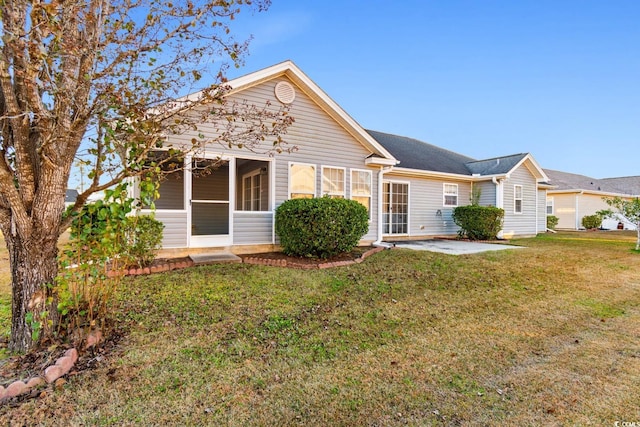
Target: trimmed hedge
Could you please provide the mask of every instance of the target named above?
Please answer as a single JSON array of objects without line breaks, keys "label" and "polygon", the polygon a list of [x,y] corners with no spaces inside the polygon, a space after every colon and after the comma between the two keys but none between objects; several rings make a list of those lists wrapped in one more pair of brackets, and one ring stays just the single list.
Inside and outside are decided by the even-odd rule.
[{"label": "trimmed hedge", "polygon": [[502,227],[504,215],[504,210],[496,207],[488,206],[468,205],[454,208],[452,217],[456,225],[460,227],[458,234],[461,237],[466,237],[472,240],[495,240]]},{"label": "trimmed hedge", "polygon": [[586,229],[596,229],[600,227],[602,223],[602,216],[598,215],[599,214],[595,214],[593,215],[588,215],[583,217],[581,221],[582,222],[582,226]]},{"label": "trimmed hedge", "polygon": [[369,221],[367,209],[357,201],[344,199],[334,199],[327,197],[308,199],[295,199],[287,200],[276,209],[275,228],[280,240],[280,244],[285,254],[294,256],[327,258],[353,249],[368,230],[369,226]]},{"label": "trimmed hedge", "polygon": [[546,218],[546,228],[554,231],[559,221],[559,218],[556,216],[552,215],[548,215]]}]

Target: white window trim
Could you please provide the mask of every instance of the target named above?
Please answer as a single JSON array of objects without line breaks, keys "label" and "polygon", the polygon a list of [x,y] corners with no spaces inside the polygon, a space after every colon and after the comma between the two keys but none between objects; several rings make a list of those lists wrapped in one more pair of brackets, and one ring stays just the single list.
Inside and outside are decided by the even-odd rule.
[{"label": "white window trim", "polygon": [[[346,198],[346,168],[342,167],[338,167],[329,165],[321,165],[321,197],[326,195],[331,196],[341,196],[342,198]],[[343,192],[341,193],[331,193],[325,190],[324,179],[324,171],[327,169],[343,170],[343,178],[342,182]]]},{"label": "white window trim", "polygon": [[[383,179],[383,187],[385,182],[390,185],[395,184],[407,184],[407,219],[406,223],[407,227],[407,233],[384,233],[384,235],[389,236],[411,236],[411,211],[412,207],[410,193],[411,195],[411,182],[391,179]],[[379,199],[381,204],[383,200],[382,194]],[[379,221],[382,221],[382,217],[380,217]]]},{"label": "white window trim", "polygon": [[[524,210],[524,197],[523,186],[519,184],[515,184],[514,186],[513,201],[514,199],[513,206],[513,210],[514,214],[518,215],[522,215]],[[517,205],[516,201],[520,200],[520,210],[518,213],[517,209]],[[520,198],[516,197],[517,193],[517,188],[519,187],[520,189]]]},{"label": "white window trim", "polygon": [[[241,210],[245,212],[256,212],[261,211],[261,197],[258,198],[258,209],[256,210],[251,209],[251,210],[244,209],[246,200],[245,197],[246,191],[246,187],[245,182],[246,178],[252,178],[257,175],[258,177],[261,173],[261,169],[258,168],[254,170],[242,175],[242,185]],[[262,191],[262,184],[261,179],[258,182],[258,186],[260,190],[260,195]]]},{"label": "white window trim", "polygon": [[[554,198],[552,195],[551,197],[547,197],[546,201],[545,210],[547,216],[551,216],[554,215],[555,209]],[[551,213],[548,212],[548,207],[551,206]]]},{"label": "white window trim", "polygon": [[[352,199],[354,195],[353,194],[353,179],[352,172],[364,172],[368,174],[370,179],[370,184],[369,205],[369,222],[373,221],[372,220],[372,210],[373,188],[373,178],[372,171],[363,169],[350,169],[349,179],[350,181],[349,189],[350,191],[349,198]],[[365,197],[363,196],[356,196],[359,197]]]},{"label": "white window trim", "polygon": [[301,162],[288,162],[287,170],[288,182],[288,199],[291,199],[292,189],[292,178],[291,169],[292,165],[309,166],[314,168],[314,177],[313,182],[314,186],[313,193],[307,193],[312,195],[312,197],[317,197],[317,170],[318,168],[316,164],[305,163]]},{"label": "white window trim", "polygon": [[[443,183],[443,207],[457,207],[459,204],[459,185],[454,183]],[[456,199],[456,203],[455,205],[447,204],[446,201],[446,197],[447,195],[451,196],[454,194],[450,194],[446,193],[446,189],[447,185],[455,186],[456,190],[456,195],[455,193]]]}]

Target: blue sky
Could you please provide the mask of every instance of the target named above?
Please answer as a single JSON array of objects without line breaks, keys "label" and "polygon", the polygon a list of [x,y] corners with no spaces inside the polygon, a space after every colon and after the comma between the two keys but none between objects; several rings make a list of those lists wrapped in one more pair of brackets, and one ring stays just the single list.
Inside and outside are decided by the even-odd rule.
[{"label": "blue sky", "polygon": [[238,35],[253,34],[254,38],[244,68],[230,71],[229,77],[234,77],[291,59],[313,80],[365,128],[412,137],[479,159],[524,152],[531,152],[542,167],[587,175],[595,178],[640,175],[640,1],[543,0],[495,1],[430,0],[416,1],[316,1],[274,0],[266,14],[241,13],[236,23]]}]

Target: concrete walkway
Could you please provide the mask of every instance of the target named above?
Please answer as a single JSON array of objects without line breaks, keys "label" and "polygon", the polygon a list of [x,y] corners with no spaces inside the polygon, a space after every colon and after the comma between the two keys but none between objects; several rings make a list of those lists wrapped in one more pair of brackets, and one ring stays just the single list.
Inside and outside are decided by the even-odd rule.
[{"label": "concrete walkway", "polygon": [[454,255],[471,254],[492,251],[514,249],[522,249],[523,247],[504,244],[486,243],[452,240],[435,239],[431,240],[400,241],[396,242],[384,242],[390,244],[395,244],[395,247],[400,248],[437,252]]}]

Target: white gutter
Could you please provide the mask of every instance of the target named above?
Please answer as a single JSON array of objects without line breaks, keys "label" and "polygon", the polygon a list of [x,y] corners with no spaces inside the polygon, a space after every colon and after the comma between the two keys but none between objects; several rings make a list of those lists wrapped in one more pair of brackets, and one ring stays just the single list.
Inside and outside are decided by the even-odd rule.
[{"label": "white gutter", "polygon": [[382,203],[383,199],[382,195],[383,191],[383,185],[384,173],[392,170],[394,166],[388,166],[386,167],[380,167],[378,178],[378,204],[377,233],[377,240],[371,244],[372,246],[377,247],[391,248],[393,246],[382,242],[383,237],[382,208]]}]

